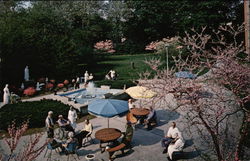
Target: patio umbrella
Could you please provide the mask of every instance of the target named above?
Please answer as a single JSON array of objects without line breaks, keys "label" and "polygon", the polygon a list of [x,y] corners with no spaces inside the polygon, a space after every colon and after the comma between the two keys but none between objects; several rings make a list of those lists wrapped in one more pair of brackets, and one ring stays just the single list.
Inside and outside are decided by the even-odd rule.
[{"label": "patio umbrella", "polygon": [[136,99],[147,98],[151,98],[155,96],[156,94],[156,93],[150,90],[145,87],[141,86],[133,86],[135,87],[131,87],[125,90],[127,91],[124,91],[132,97],[132,98]]},{"label": "patio umbrella", "polygon": [[192,72],[184,71],[179,71],[181,72],[176,72],[175,75],[177,78],[185,78],[194,79],[198,76],[197,75],[190,73]]},{"label": "patio umbrella", "polygon": [[[117,116],[121,116],[127,113],[129,109],[128,108],[128,103],[129,102],[120,100],[112,99],[99,99],[92,101],[88,106],[88,112],[91,114],[98,116],[107,117],[105,118],[110,118],[119,115]],[[109,126],[109,119],[108,120],[108,128]]]}]

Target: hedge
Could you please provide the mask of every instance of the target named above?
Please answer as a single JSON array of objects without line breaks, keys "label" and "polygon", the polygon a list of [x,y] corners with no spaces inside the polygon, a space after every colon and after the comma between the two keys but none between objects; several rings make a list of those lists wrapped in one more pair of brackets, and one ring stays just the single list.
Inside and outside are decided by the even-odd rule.
[{"label": "hedge", "polygon": [[29,118],[29,128],[38,128],[45,127],[45,120],[47,116],[48,111],[53,111],[54,113],[53,118],[55,122],[57,120],[57,116],[61,114],[62,115],[66,118],[67,118],[68,111],[70,107],[69,105],[66,105],[59,101],[49,100],[40,100],[42,101],[25,102],[21,102],[14,104],[8,104],[3,106],[0,110],[0,120],[1,118],[0,130],[7,130],[8,126],[13,122],[11,121],[15,121],[17,125],[19,125],[24,121],[28,120]]}]

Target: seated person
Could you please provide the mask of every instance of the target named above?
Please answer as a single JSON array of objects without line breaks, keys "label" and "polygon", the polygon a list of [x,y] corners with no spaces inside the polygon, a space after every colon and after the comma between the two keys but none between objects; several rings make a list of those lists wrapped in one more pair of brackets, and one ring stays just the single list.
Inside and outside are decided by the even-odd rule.
[{"label": "seated person", "polygon": [[55,150],[58,148],[62,148],[60,149],[63,150],[62,143],[57,141],[56,139],[52,138],[48,138],[48,141],[47,142],[51,145],[52,149],[56,149]]},{"label": "seated person", "polygon": [[178,136],[181,136],[181,132],[179,130],[176,126],[176,123],[174,122],[172,122],[172,124],[167,133],[167,135],[165,135],[165,136],[161,141],[162,147],[164,147],[165,148],[163,152],[164,153],[166,153],[168,148],[169,144],[175,142],[177,140]]},{"label": "seated person", "polygon": [[144,121],[144,122],[147,126],[147,129],[150,130],[151,130],[153,126],[152,125],[152,124],[157,122],[156,113],[156,112],[151,106],[150,108],[150,112],[147,117]]},{"label": "seated person", "polygon": [[68,134],[68,138],[66,142],[67,143],[62,144],[62,151],[65,152],[70,151],[70,149],[68,149],[68,145],[72,143],[77,143],[77,141],[74,137],[74,133],[73,132],[69,132]]},{"label": "seated person", "polygon": [[106,80],[110,80],[111,79],[108,73],[107,75],[106,73],[105,78]]},{"label": "seated person", "polygon": [[70,131],[74,133],[74,130],[70,124],[68,120],[67,122],[66,118],[65,120],[62,115],[57,116],[59,117],[58,121],[57,121],[60,127],[66,131]]},{"label": "seated person", "polygon": [[89,81],[93,80],[94,77],[93,76],[91,72],[90,75],[88,79]]},{"label": "seated person", "polygon": [[175,138],[174,142],[169,145],[168,148],[168,160],[172,161],[173,157],[173,153],[177,151],[182,151],[182,150],[184,146],[184,140],[180,134],[181,133],[177,133],[177,137]]},{"label": "seated person", "polygon": [[130,99],[128,101],[129,110],[133,108],[135,108],[135,104],[134,106],[133,101],[134,100]]},{"label": "seated person", "polygon": [[133,135],[133,129],[132,125],[130,121],[127,121],[126,127],[126,131],[122,134],[124,135],[122,139],[122,143],[123,143],[127,146],[125,147],[131,148],[131,143]]},{"label": "seated person", "polygon": [[75,134],[75,138],[78,140],[79,146],[78,144],[78,148],[81,148],[82,146],[82,142],[85,137],[89,134],[92,133],[93,129],[93,127],[91,123],[90,124],[89,119],[86,119],[85,121],[85,125],[83,129],[76,135]]}]

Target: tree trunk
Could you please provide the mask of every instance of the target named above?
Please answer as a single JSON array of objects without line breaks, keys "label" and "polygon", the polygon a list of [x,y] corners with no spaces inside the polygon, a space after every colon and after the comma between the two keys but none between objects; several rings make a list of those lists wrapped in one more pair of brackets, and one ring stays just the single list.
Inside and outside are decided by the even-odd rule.
[{"label": "tree trunk", "polygon": [[212,138],[214,146],[216,151],[217,157],[219,161],[223,161],[223,157],[222,157],[219,144],[218,139],[215,133],[207,123],[202,116],[201,112],[199,112],[199,117],[210,134]]},{"label": "tree trunk", "polygon": [[243,160],[244,154],[243,146],[245,139],[247,135],[247,130],[248,130],[247,128],[249,123],[247,119],[248,119],[248,116],[245,112],[243,118],[243,119],[240,131],[240,138],[236,147],[235,160],[236,161],[238,161]]}]

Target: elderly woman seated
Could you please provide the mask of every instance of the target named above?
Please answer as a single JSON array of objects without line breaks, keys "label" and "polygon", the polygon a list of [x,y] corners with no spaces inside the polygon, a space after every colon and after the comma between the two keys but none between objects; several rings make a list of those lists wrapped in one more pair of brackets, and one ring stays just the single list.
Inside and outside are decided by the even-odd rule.
[{"label": "elderly woman seated", "polygon": [[[171,143],[168,147],[168,157],[169,155],[168,160],[171,161],[175,159],[173,158],[175,158],[173,154],[175,153],[173,152],[178,152],[183,150],[184,144],[184,140],[182,136],[176,136],[178,137],[174,140],[175,141]],[[180,135],[180,133],[177,134]]]},{"label": "elderly woman seated", "polygon": [[82,146],[83,139],[89,135],[91,135],[91,134],[93,130],[93,126],[89,121],[89,119],[87,119],[85,120],[85,124],[84,128],[79,132],[81,133],[76,134],[75,137],[78,141],[79,145],[78,144],[78,148],[81,148]]}]

